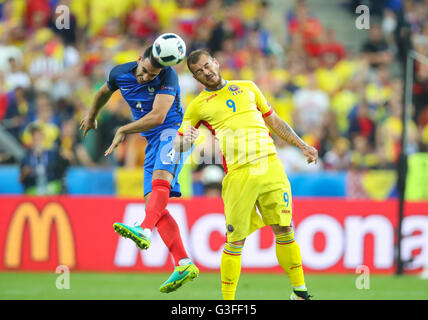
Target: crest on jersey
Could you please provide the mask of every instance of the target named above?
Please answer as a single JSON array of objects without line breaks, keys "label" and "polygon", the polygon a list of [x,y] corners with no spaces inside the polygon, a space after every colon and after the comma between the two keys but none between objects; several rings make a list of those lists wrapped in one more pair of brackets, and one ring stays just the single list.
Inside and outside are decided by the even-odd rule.
[{"label": "crest on jersey", "polygon": [[236,95],[242,92],[242,90],[237,86],[232,84],[232,86],[231,84],[228,88],[230,92],[231,91],[233,95]]}]

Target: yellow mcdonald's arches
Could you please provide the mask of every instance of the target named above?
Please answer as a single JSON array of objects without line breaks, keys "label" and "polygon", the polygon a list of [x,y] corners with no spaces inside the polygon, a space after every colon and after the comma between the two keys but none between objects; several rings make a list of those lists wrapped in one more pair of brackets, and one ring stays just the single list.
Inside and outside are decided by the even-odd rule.
[{"label": "yellow mcdonald's arches", "polygon": [[32,203],[26,202],[19,205],[13,216],[9,226],[5,250],[5,266],[9,268],[16,268],[20,266],[21,262],[22,244],[25,224],[28,220],[31,245],[31,258],[35,261],[47,261],[49,258],[49,248],[51,229],[54,220],[57,229],[58,249],[59,263],[71,267],[76,265],[74,242],[72,229],[66,213],[63,207],[59,204],[54,202],[47,204],[40,213],[36,206]]}]

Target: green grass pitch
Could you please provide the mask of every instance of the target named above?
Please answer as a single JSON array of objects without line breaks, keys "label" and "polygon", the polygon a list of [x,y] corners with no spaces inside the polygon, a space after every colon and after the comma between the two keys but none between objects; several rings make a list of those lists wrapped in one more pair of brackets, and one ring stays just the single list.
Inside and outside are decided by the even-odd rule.
[{"label": "green grass pitch", "polygon": [[[221,300],[220,283],[220,273],[202,273],[199,278],[186,284],[177,291],[169,294],[161,294],[157,288],[169,277],[168,273],[93,273],[71,272],[69,280],[70,289],[57,290],[56,281],[60,274],[48,273],[0,272],[0,300],[30,299],[67,300],[79,299],[102,300],[116,299],[159,300],[171,299],[176,300]],[[345,275],[331,274],[308,274],[305,279],[310,292],[314,296],[313,300],[409,300],[428,300],[428,281],[416,276],[407,275],[399,277],[392,275],[370,275],[370,289],[356,289],[357,275],[349,274]],[[291,292],[291,287],[285,275],[279,274],[262,274],[242,273],[240,279],[236,296],[236,300],[287,300]]]}]

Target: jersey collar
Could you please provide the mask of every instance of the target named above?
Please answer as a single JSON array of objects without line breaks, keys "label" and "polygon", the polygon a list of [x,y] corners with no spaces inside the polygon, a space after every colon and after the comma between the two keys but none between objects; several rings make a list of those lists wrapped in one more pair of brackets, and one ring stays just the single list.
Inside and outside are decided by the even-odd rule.
[{"label": "jersey collar", "polygon": [[220,89],[212,90],[208,90],[206,87],[205,91],[211,92],[218,91],[224,88],[228,82],[226,79],[224,85],[219,88]]}]

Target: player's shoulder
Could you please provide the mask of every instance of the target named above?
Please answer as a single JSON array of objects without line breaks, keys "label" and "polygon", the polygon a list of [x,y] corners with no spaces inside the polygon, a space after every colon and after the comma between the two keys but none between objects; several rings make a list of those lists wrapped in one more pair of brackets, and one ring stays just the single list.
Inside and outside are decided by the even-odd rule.
[{"label": "player's shoulder", "polygon": [[204,89],[203,91],[198,94],[197,96],[192,99],[188,106],[189,107],[194,107],[201,104],[206,98],[206,93]]},{"label": "player's shoulder", "polygon": [[215,91],[211,91],[206,89],[203,89],[192,101],[192,103],[195,105],[207,102],[212,98],[218,95],[219,93]]},{"label": "player's shoulder", "polygon": [[122,64],[117,65],[111,69],[110,74],[110,78],[116,78],[123,74],[126,74],[132,71],[138,65],[136,61],[132,61],[134,62],[130,62]]},{"label": "player's shoulder", "polygon": [[178,78],[178,75],[176,71],[173,67],[169,66],[168,67],[164,67],[159,74],[159,78],[166,78],[171,77]]}]

